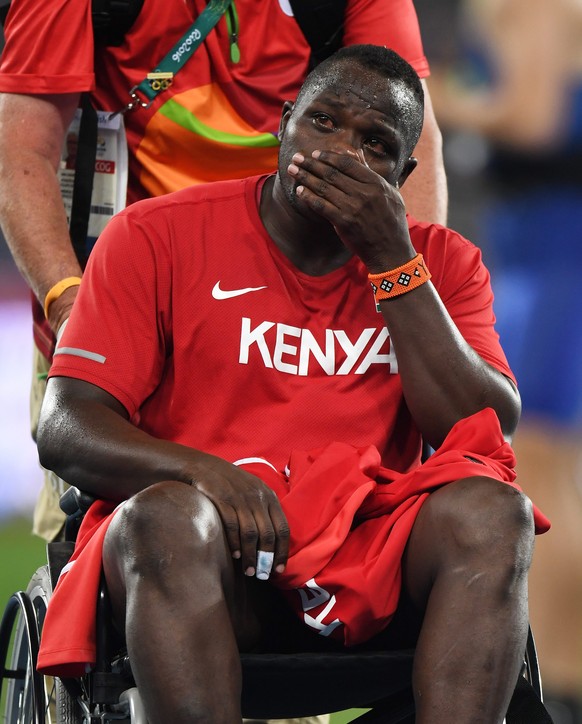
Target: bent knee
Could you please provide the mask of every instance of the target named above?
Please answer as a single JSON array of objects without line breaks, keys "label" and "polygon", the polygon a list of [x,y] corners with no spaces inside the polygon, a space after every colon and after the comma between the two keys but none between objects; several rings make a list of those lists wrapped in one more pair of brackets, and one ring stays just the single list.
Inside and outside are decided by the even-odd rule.
[{"label": "bent knee", "polygon": [[494,557],[505,555],[506,559],[513,560],[518,567],[529,568],[533,546],[534,530],[533,507],[529,499],[524,493],[509,485],[488,477],[474,477],[460,480],[440,488],[429,496],[420,512],[431,530],[448,546],[466,554]]},{"label": "bent knee", "polygon": [[161,552],[174,549],[191,550],[208,545],[213,541],[223,541],[222,527],[217,511],[210,501],[195,489],[182,483],[169,481],[155,484],[139,492],[126,501],[115,516],[107,533],[106,542],[110,548],[113,543],[119,552],[141,559],[151,553],[158,556]]}]

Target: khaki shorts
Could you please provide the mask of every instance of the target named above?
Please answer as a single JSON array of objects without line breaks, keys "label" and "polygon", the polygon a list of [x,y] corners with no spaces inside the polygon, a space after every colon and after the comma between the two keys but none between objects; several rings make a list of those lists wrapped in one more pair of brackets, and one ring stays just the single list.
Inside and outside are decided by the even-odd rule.
[{"label": "khaki shorts", "polygon": [[[62,533],[65,517],[59,506],[59,498],[68,487],[67,483],[50,471],[43,469],[44,477],[44,482],[35,506],[33,522],[33,533],[49,542],[58,539]],[[40,411],[46,388],[46,375],[51,364],[34,345],[33,360],[33,374],[30,399],[31,431],[34,440],[36,436]],[[324,715],[297,719],[271,720],[274,724],[329,724],[330,719],[329,715]],[[243,720],[249,724],[267,724],[260,720]]]},{"label": "khaki shorts", "polygon": [[[44,480],[36,504],[33,517],[33,533],[48,542],[57,540],[61,535],[65,519],[64,513],[60,510],[59,503],[60,497],[68,485],[52,472],[43,468]],[[33,372],[30,397],[31,435],[35,441],[40,411],[46,388],[46,376],[51,364],[33,344]]]}]

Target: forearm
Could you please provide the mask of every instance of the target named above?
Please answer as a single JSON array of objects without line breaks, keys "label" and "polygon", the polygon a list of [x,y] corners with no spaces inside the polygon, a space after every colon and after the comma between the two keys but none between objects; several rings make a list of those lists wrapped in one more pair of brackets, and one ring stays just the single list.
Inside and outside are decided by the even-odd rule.
[{"label": "forearm", "polygon": [[[50,288],[63,278],[82,275],[71,244],[67,220],[56,174],[61,153],[61,143],[66,125],[76,106],[76,97],[67,98],[63,108],[56,109],[47,99],[2,95],[0,99],[0,123],[3,127],[3,135],[0,141],[0,218],[4,234],[17,266],[38,300],[42,304]],[[55,331],[66,316],[77,290],[71,289],[52,305],[50,322]],[[41,119],[46,125],[38,132],[30,131]]]},{"label": "forearm", "polygon": [[[98,400],[63,392],[55,381],[50,380],[40,419],[37,440],[40,461],[43,466],[55,472],[67,482],[99,497],[120,501],[157,482],[175,480],[190,484],[194,476],[193,472],[204,455],[181,445],[154,438],[128,421],[122,407],[112,399],[107,405]],[[70,379],[67,384],[69,390],[78,390],[81,383]]]},{"label": "forearm", "polygon": [[430,97],[424,80],[423,85],[425,92],[425,99],[424,122],[422,133],[413,155],[418,159],[418,166],[415,172],[407,181],[401,192],[406,204],[406,210],[417,220],[447,225],[448,201],[448,190],[443,158],[442,136],[435,118]]},{"label": "forearm", "polygon": [[[27,169],[30,175],[13,174],[12,179],[0,173],[0,215],[6,240],[18,268],[40,303],[43,304],[48,291],[58,281],[67,277],[80,276],[82,272],[71,245],[65,213],[54,171],[36,167],[31,163],[27,163],[22,167]],[[54,332],[67,315],[77,290],[71,288],[52,304],[50,318]],[[33,198],[33,202],[23,200]]]},{"label": "forearm", "polygon": [[434,447],[438,447],[453,425],[459,420],[487,407],[494,409],[500,419],[501,427],[506,437],[510,438],[518,422],[520,411],[519,395],[508,379],[485,362],[464,339],[450,317],[432,284],[429,282],[414,290],[397,297],[380,302],[380,308],[386,322],[397,359],[406,402],[412,416],[426,440]]},{"label": "forearm", "polygon": [[126,411],[116,399],[102,389],[89,383],[65,377],[56,377],[49,380],[41,414],[37,441],[40,461],[47,468],[53,470],[68,482],[97,497],[117,502],[127,499],[154,484],[168,481],[181,482],[194,487],[211,501],[223,521],[224,529],[233,556],[240,559],[246,575],[255,575],[258,547],[274,552],[273,569],[282,571],[288,556],[289,527],[276,495],[262,480],[242,468],[213,455],[175,443],[154,438],[128,421]]}]

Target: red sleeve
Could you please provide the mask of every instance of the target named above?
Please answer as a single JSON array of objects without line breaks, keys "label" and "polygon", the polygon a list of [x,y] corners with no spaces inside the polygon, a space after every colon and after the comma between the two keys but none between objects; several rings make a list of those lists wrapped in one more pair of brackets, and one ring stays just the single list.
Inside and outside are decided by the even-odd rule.
[{"label": "red sleeve", "polygon": [[166,239],[169,235],[167,228],[160,235],[148,222],[137,221],[135,215],[139,202],[113,218],[99,238],[90,259],[68,323],[56,349],[49,376],[66,376],[92,383],[114,396],[127,410],[134,423],[138,424],[135,415],[143,402],[156,388],[164,368],[168,335],[166,331],[171,323],[171,253]]},{"label": "red sleeve", "polygon": [[12,0],[5,27],[5,45],[0,63],[0,91],[18,93],[74,93],[94,89],[93,65],[93,38],[90,0]]},{"label": "red sleeve", "polygon": [[367,43],[385,46],[395,51],[412,65],[421,78],[429,76],[429,66],[423,50],[418,20],[412,0],[349,0],[346,11],[344,45]]},{"label": "red sleeve", "polygon": [[510,368],[495,329],[495,317],[493,307],[494,298],[491,286],[489,272],[483,263],[480,249],[459,234],[449,229],[435,225],[413,222],[410,228],[412,241],[416,249],[424,255],[428,267],[432,275],[432,281],[449,313],[463,337],[476,352],[489,364],[497,369],[515,382],[515,378]]}]

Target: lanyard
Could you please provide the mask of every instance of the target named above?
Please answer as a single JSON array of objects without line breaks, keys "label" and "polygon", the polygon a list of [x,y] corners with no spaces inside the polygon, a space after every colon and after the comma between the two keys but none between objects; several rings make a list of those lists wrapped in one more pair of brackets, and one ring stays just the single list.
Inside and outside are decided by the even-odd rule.
[{"label": "lanyard", "polygon": [[[173,78],[192,56],[231,4],[232,0],[209,0],[206,7],[186,33],[166,55],[152,72],[148,73],[146,77],[129,91],[131,99],[125,110],[131,110],[142,107],[149,108],[159,93],[165,90],[171,85]],[[147,102],[142,100],[137,93],[140,93],[147,98]]]}]

